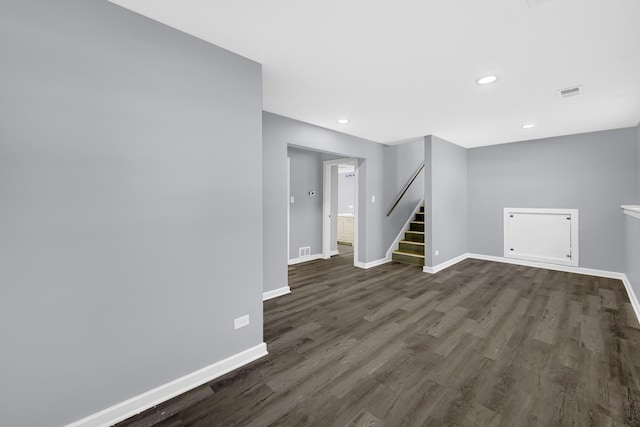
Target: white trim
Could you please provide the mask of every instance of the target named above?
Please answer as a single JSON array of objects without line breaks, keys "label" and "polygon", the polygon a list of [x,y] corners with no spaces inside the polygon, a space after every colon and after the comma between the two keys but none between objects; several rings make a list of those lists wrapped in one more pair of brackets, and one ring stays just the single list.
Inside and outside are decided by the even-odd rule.
[{"label": "white trim", "polygon": [[406,222],[386,253],[386,259],[391,260],[393,251],[399,249],[399,242],[403,239],[405,232],[409,227],[411,222],[419,211],[424,202],[424,196],[417,205],[409,218]]},{"label": "white trim", "polygon": [[339,250],[334,250],[330,252],[330,256],[340,255],[339,254]]},{"label": "white trim", "polygon": [[288,261],[288,265],[293,265],[306,262],[320,259],[324,259],[324,258],[323,254],[316,254],[308,256],[291,259]]},{"label": "white trim", "polygon": [[477,254],[468,254],[469,258],[491,261],[539,268],[557,271],[581,274],[599,277],[618,279],[622,280],[624,275],[623,273],[579,267],[570,266],[566,265],[552,264],[533,261],[510,259],[502,257]]},{"label": "white trim", "polygon": [[331,249],[331,221],[330,217],[331,211],[331,166],[343,164],[349,164],[354,166],[354,177],[355,181],[354,198],[354,237],[353,241],[354,255],[354,266],[359,266],[358,258],[359,236],[358,230],[359,218],[359,162],[357,157],[347,158],[323,161],[323,205],[322,238],[322,258],[327,259],[332,256]]},{"label": "white trim", "polygon": [[115,405],[89,416],[67,425],[67,427],[104,427],[111,426],[130,417],[181,394],[256,360],[268,354],[266,344],[263,342],[253,347],[208,366],[167,383]]},{"label": "white trim", "polygon": [[[504,250],[504,257],[537,262],[548,263],[578,267],[579,263],[579,213],[577,209],[562,209],[540,208],[504,208],[503,219],[504,230],[503,234]],[[524,253],[516,253],[512,252],[510,240],[511,234],[509,217],[512,213],[521,214],[539,214],[562,215],[567,215],[571,218],[570,225],[570,259],[549,258],[536,255],[532,255]]]},{"label": "white trim", "polygon": [[640,206],[636,205],[622,205],[621,208],[623,209],[623,213],[630,216],[635,218],[640,219]]},{"label": "white trim", "polygon": [[639,322],[640,322],[640,304],[636,295],[634,292],[630,282],[626,274],[624,274],[622,280],[625,287],[630,300],[631,305]]},{"label": "white trim", "polygon": [[277,297],[291,293],[290,287],[289,286],[285,286],[280,288],[269,291],[263,293],[263,301],[269,300]]},{"label": "white trim", "polygon": [[287,156],[287,248],[286,259],[289,259],[290,255],[290,220],[291,198],[290,180],[291,172],[291,160],[289,156]]},{"label": "white trim", "polygon": [[557,271],[573,273],[621,280],[627,292],[632,307],[639,322],[640,322],[640,302],[635,294],[628,277],[624,273],[578,267],[560,265],[543,263],[533,261],[510,259],[503,257],[494,256],[471,253],[466,253],[434,267],[423,267],[423,272],[430,273],[436,273],[442,270],[466,259],[474,259],[518,265]]},{"label": "white trim", "polygon": [[359,261],[354,264],[355,266],[363,269],[367,269],[375,267],[391,262],[391,260],[386,258],[381,259],[365,263],[359,262]]},{"label": "white trim", "polygon": [[466,253],[454,258],[432,267],[427,266],[423,266],[423,272],[433,274],[437,273],[464,260],[468,258],[470,254]]}]

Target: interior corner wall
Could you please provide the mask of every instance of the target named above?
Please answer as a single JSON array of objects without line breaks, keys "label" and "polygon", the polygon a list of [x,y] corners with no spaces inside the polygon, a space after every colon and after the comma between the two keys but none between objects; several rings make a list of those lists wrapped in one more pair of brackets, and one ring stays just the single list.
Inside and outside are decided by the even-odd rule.
[{"label": "interior corner wall", "polygon": [[[322,254],[323,200],[323,161],[327,160],[325,155],[319,152],[293,147],[289,147],[287,151],[290,161],[291,168],[290,183],[290,196],[294,196],[294,203],[290,204],[290,249],[289,260],[299,258],[299,247],[310,247],[311,255]],[[309,195],[310,191],[315,191],[315,195]]]},{"label": "interior corner wall", "polygon": [[[640,219],[635,218],[628,215],[624,215],[625,227],[625,271],[636,297],[640,299]],[[638,177],[638,195],[634,204],[640,205],[640,123],[636,129],[636,144],[637,158],[636,169]]]},{"label": "interior corner wall", "polygon": [[635,127],[468,149],[469,221],[469,252],[503,257],[503,207],[528,208],[573,208],[579,210],[580,248],[580,267],[618,272],[624,271],[625,247],[625,234],[624,216],[619,206],[637,197],[637,132]]},{"label": "interior corner wall", "polygon": [[628,278],[632,288],[637,298],[640,298],[640,219],[632,217],[628,215],[624,215],[625,237],[625,269],[624,271]]},{"label": "interior corner wall", "polygon": [[432,184],[433,178],[432,142],[433,136],[424,136],[424,161],[425,165],[424,172],[424,225],[425,236],[424,240],[425,246],[424,250],[425,256],[425,266],[433,266],[433,242],[431,237],[433,233],[433,196],[432,192],[433,186]]},{"label": "interior corner wall", "polygon": [[637,173],[637,188],[638,186],[637,193],[636,204],[640,205],[640,123],[636,128],[636,136],[637,146],[636,144],[637,152],[637,166],[638,164]]},{"label": "interior corner wall", "polygon": [[[287,145],[321,152],[347,158],[358,158],[359,211],[358,228],[360,243],[358,250],[359,261],[363,263],[386,257],[386,249],[383,236],[386,201],[383,197],[383,145],[360,138],[337,132],[267,112],[263,112],[263,146],[265,151],[270,153],[269,157],[271,164],[266,164],[263,184],[265,191],[279,198],[265,198],[264,203],[265,216],[264,220],[265,236],[264,249],[265,263],[285,268],[282,272],[265,270],[264,292],[286,286],[287,247],[286,200],[286,155]],[[376,203],[372,202],[372,196],[376,196]]]},{"label": "interior corner wall", "polygon": [[427,136],[425,140],[425,157],[429,159],[428,182],[430,181],[429,202],[425,210],[429,212],[425,217],[425,266],[436,266],[462,255],[468,252],[467,223],[468,206],[467,149],[434,136]]},{"label": "interior corner wall", "polygon": [[[2,342],[0,408],[3,426],[65,425],[262,343],[262,232],[261,65],[102,0],[4,0],[0,12],[0,50],[2,54],[0,120],[0,198],[3,204],[0,214],[0,338]],[[234,332],[232,319],[249,313],[251,325]]]},{"label": "interior corner wall", "polygon": [[[425,157],[424,151],[425,147],[424,139],[416,141],[384,147],[384,200],[388,201],[387,210],[388,211],[405,186],[410,180],[423,162]],[[421,172],[389,216],[385,217],[384,238],[387,251],[399,233],[403,232],[403,227],[411,216],[416,206],[424,196],[424,172]]]}]

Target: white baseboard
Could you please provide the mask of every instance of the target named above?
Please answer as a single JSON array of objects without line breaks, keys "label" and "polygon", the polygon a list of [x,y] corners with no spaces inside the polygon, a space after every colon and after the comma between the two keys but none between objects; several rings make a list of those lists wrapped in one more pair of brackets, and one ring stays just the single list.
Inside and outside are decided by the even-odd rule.
[{"label": "white baseboard", "polygon": [[519,265],[539,268],[558,271],[589,275],[599,277],[618,279],[622,280],[624,275],[623,273],[601,270],[563,265],[559,265],[527,260],[522,260],[493,256],[469,253],[468,258],[478,259],[497,262]]},{"label": "white baseboard", "polygon": [[321,254],[316,254],[305,257],[301,257],[288,260],[288,265],[293,265],[319,259],[323,259],[323,255]]},{"label": "white baseboard", "polygon": [[628,277],[624,273],[570,266],[544,263],[533,261],[512,259],[503,257],[469,253],[467,253],[446,262],[433,267],[423,267],[423,271],[427,273],[436,273],[444,269],[469,258],[532,267],[557,271],[573,273],[621,280],[625,287],[632,307],[639,322],[640,322],[640,303],[634,292]]},{"label": "white baseboard", "polygon": [[382,265],[391,262],[391,259],[384,258],[366,263],[359,262],[359,261],[354,263],[355,266],[360,268],[367,269]]},{"label": "white baseboard", "polygon": [[423,268],[423,272],[434,274],[439,272],[464,260],[468,258],[470,255],[466,253],[459,256],[432,267],[424,266]]},{"label": "white baseboard", "polygon": [[330,256],[340,255],[339,254],[339,250],[334,250],[330,252]]},{"label": "white baseboard", "polygon": [[181,394],[256,360],[268,354],[265,342],[194,372],[148,391],[104,410],[67,425],[67,427],[108,427]]},{"label": "white baseboard", "polygon": [[531,261],[511,259],[500,257],[476,254],[467,254],[469,258],[485,260],[533,267],[565,272],[581,274],[599,277],[609,278],[621,280],[627,292],[630,302],[638,320],[640,323],[640,304],[637,297],[634,292],[628,277],[624,273],[570,266],[549,264]]},{"label": "white baseboard", "polygon": [[291,293],[290,287],[289,286],[285,286],[274,290],[268,291],[263,293],[263,301],[264,301],[278,297],[284,295]]},{"label": "white baseboard", "polygon": [[402,228],[399,234],[398,234],[386,253],[386,259],[391,260],[393,251],[398,249],[400,240],[402,240],[405,232],[409,227],[411,221],[414,220],[416,213],[418,213],[421,207],[424,203],[424,198],[422,198],[415,208],[411,215]]}]

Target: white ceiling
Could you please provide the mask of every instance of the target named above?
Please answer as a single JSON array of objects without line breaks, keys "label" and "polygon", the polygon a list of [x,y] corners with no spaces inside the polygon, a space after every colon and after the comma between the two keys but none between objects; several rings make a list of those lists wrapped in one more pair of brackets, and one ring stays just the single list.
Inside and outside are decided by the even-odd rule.
[{"label": "white ceiling", "polygon": [[[383,143],[390,144],[432,134],[466,147],[633,126],[640,121],[640,0],[328,0],[316,1],[282,0],[112,0],[118,4],[263,64],[263,108],[267,111]],[[560,100],[555,90],[583,84],[583,95]],[[499,82],[479,87],[475,79],[488,74],[499,74]],[[352,121],[347,125],[338,125],[335,120],[344,117]],[[524,130],[522,124],[536,122],[536,128]]]}]

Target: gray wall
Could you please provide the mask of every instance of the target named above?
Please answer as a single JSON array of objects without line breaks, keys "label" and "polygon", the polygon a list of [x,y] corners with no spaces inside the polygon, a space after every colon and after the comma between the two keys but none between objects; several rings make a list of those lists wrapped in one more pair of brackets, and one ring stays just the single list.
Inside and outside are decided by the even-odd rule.
[{"label": "gray wall", "polygon": [[621,129],[470,149],[468,153],[469,211],[469,252],[503,257],[503,207],[553,208],[579,208],[580,234],[580,267],[620,272],[624,270],[624,220],[620,205],[637,197],[637,177],[636,128]]},{"label": "gray wall", "polygon": [[[625,260],[625,272],[629,280],[637,298],[640,298],[640,219],[625,215],[625,240],[626,245],[625,250],[626,259]],[[637,162],[636,166],[638,177],[638,194],[635,202],[622,204],[633,204],[640,205],[640,124],[636,129],[636,138]]]},{"label": "gray wall", "polygon": [[[384,146],[384,182],[385,205],[384,216],[387,213],[402,190],[410,180],[423,162],[425,157],[424,142],[422,139],[417,141],[391,146]],[[384,240],[387,246],[384,250],[388,250],[390,245],[402,230],[405,223],[410,218],[413,211],[424,195],[424,172],[421,172],[389,217],[385,217]]]},{"label": "gray wall", "polygon": [[625,247],[625,259],[626,267],[625,272],[637,298],[640,298],[640,219],[632,217],[628,215],[624,215],[626,236]]},{"label": "gray wall", "polygon": [[638,178],[637,183],[638,189],[636,203],[640,205],[640,123],[636,128],[637,150],[637,163],[638,167],[637,172]]},{"label": "gray wall", "polygon": [[[430,221],[425,221],[431,229],[427,231],[425,249],[427,255],[425,261],[427,266],[434,266],[445,262],[468,252],[467,230],[467,202],[468,198],[467,185],[467,150],[461,147],[434,136],[427,136],[424,143],[430,146],[431,189],[430,194],[431,202],[428,207]],[[435,250],[439,250],[439,255],[435,255]]]},{"label": "gray wall", "polygon": [[[263,176],[264,200],[264,260],[265,264],[264,279],[264,291],[280,288],[287,285],[287,261],[286,186],[286,161],[287,145],[333,154],[337,157],[350,157],[359,159],[358,179],[359,189],[359,228],[360,242],[358,253],[360,262],[369,262],[385,258],[386,252],[400,229],[394,230],[395,225],[386,213],[401,187],[391,190],[384,184],[389,170],[385,155],[403,149],[390,147],[363,139],[322,128],[270,113],[263,112],[263,147],[265,163]],[[401,172],[410,174],[415,171],[405,167]],[[372,196],[376,196],[376,202],[372,203]],[[400,226],[408,219],[407,215]],[[421,162],[418,158],[416,166]]]},{"label": "gray wall", "polygon": [[[262,342],[262,234],[261,177],[261,66],[102,0],[4,0],[0,17],[0,133],[0,284],[0,338],[2,345],[0,408],[3,426],[63,425],[96,412]],[[252,325],[234,332],[233,318],[249,313]]]},{"label": "gray wall", "polygon": [[338,173],[338,213],[350,213],[349,206],[353,206],[355,209],[355,178],[354,173]]},{"label": "gray wall", "polygon": [[[289,147],[288,152],[291,168],[290,195],[294,197],[294,203],[290,205],[290,250],[289,259],[299,258],[299,247],[311,246],[311,255],[322,254],[322,221],[323,199],[323,161],[321,153],[312,151]],[[307,194],[312,190],[316,191],[314,197]]]}]

